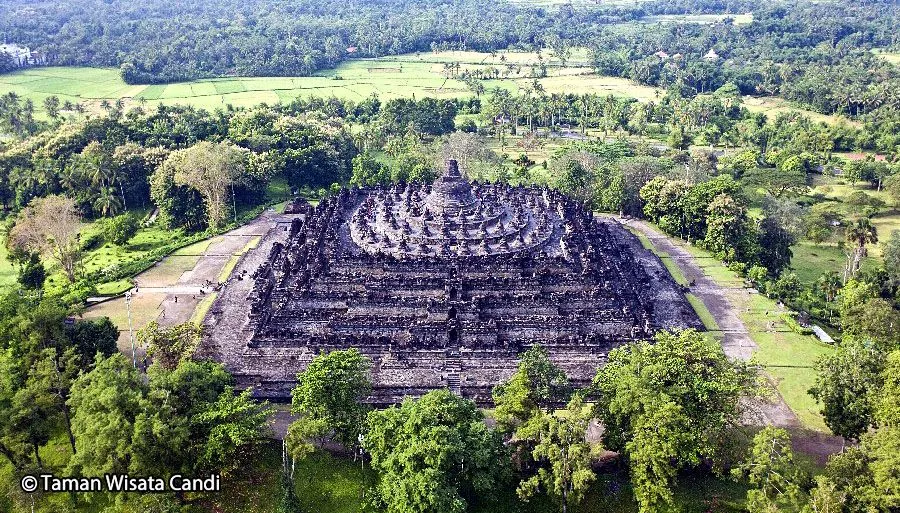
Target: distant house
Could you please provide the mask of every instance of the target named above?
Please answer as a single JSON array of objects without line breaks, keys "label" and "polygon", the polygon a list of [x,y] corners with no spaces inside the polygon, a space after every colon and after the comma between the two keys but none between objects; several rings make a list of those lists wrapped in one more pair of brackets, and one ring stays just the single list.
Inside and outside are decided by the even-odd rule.
[{"label": "distant house", "polygon": [[683,56],[681,53],[677,53],[672,56],[672,59],[677,60],[679,60],[683,58]]},{"label": "distant house", "polygon": [[710,49],[704,56],[703,58],[708,61],[716,61],[720,59],[720,56],[716,53],[714,49]]},{"label": "distant house", "polygon": [[349,46],[351,47],[347,47],[346,50],[347,54],[353,54],[357,53],[358,49],[358,47],[354,46]]},{"label": "distant house", "polygon": [[657,57],[662,60],[668,60],[670,57],[668,53],[664,51],[661,50],[653,54]]},{"label": "distant house", "polygon": [[21,67],[25,67],[46,64],[46,59],[43,53],[33,51],[29,47],[24,47],[14,44],[0,44],[0,53],[8,54],[12,59],[16,66]]}]

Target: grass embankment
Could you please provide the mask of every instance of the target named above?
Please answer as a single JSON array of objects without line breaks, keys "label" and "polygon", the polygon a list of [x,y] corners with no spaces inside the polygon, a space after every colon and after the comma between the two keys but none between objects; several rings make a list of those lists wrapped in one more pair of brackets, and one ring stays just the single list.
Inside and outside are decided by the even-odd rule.
[{"label": "grass embankment", "polygon": [[[656,248],[656,246],[643,234],[635,230],[629,228],[629,231],[639,239],[643,247],[651,251],[660,258],[672,277],[679,285],[688,286],[689,282],[677,264],[669,254]],[[700,298],[690,293],[686,293],[686,298],[697,314],[707,331],[716,335],[720,335],[720,328],[716,322],[712,314]]]}]

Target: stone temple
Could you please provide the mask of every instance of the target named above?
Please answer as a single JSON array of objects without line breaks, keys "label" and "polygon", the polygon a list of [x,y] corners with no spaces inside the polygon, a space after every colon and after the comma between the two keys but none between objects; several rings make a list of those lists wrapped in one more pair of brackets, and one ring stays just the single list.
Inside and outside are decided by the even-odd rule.
[{"label": "stone temple", "polygon": [[444,174],[431,185],[403,184],[387,187],[345,189],[314,207],[297,202],[263,237],[258,247],[244,255],[205,319],[203,353],[226,364],[242,387],[252,387],[259,398],[287,399],[299,372],[320,352],[356,347],[372,360],[373,402],[387,403],[443,387],[482,402],[489,402],[491,388],[514,372],[519,354],[538,342],[577,384],[588,383],[611,349],[629,341],[647,338],[659,329],[703,328],[699,319],[659,259],[613,219],[595,217],[566,196],[545,188],[470,183],[460,174],[455,161],[450,161]]}]

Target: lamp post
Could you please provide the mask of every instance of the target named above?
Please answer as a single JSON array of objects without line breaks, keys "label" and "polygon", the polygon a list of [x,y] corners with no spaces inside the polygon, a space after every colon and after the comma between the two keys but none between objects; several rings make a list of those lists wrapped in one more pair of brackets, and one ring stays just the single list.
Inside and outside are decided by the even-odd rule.
[{"label": "lamp post", "polygon": [[130,306],[132,293],[129,291],[125,293],[125,297],[129,329],[131,346],[132,349],[133,365],[136,370],[136,350],[134,336]]}]

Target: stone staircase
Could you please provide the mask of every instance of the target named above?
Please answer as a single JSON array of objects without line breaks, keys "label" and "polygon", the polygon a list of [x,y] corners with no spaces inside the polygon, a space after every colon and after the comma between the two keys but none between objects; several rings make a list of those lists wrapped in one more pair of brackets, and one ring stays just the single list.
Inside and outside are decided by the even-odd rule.
[{"label": "stone staircase", "polygon": [[460,359],[460,355],[458,351],[453,351],[446,356],[445,361],[445,369],[447,386],[451,392],[460,396],[462,395],[461,386],[461,375],[462,365]]}]

